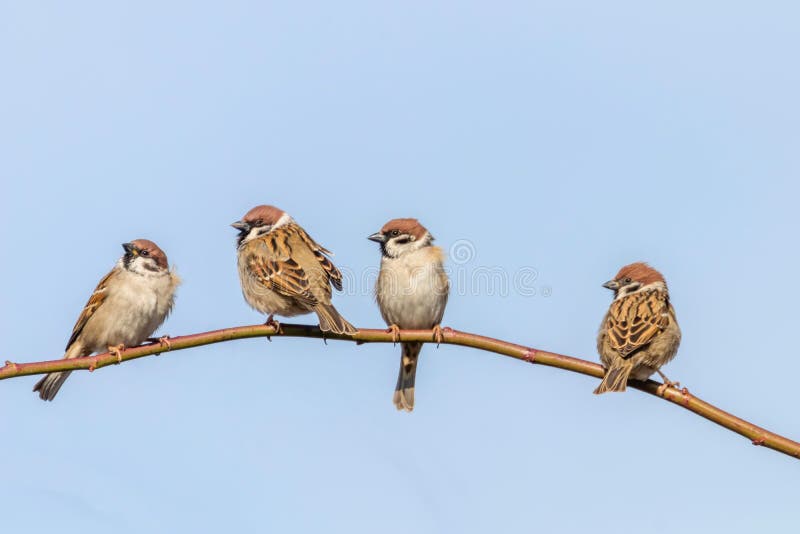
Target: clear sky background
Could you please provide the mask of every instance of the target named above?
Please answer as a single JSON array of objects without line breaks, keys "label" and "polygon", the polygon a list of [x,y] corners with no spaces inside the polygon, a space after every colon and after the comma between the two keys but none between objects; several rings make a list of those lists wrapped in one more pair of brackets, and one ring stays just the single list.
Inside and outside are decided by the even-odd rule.
[{"label": "clear sky background", "polygon": [[[444,324],[595,361],[595,333],[612,295],[600,286],[626,263],[646,259],[666,275],[684,335],[681,351],[664,371],[707,401],[790,437],[800,439],[800,352],[792,341],[798,329],[798,187],[800,132],[799,8],[792,2],[363,2],[113,2],[8,2],[0,8],[1,327],[0,361],[57,359],[90,292],[123,252],[119,243],[146,236],[162,246],[184,280],[174,313],[160,332],[177,335],[264,321],[242,299],[236,270],[233,222],[257,203],[283,207],[327,248],[351,279],[333,303],[357,327],[383,327],[370,290],[380,252],[365,238],[392,217],[418,217],[449,253],[454,285]],[[460,347],[424,347],[413,414],[397,413],[391,403],[399,361],[399,347],[299,339],[253,339],[177,352],[71,377],[54,403],[43,403],[30,391],[38,376],[0,382],[3,532],[337,532],[348,533],[529,532],[796,532],[799,464],[665,402],[638,392],[595,397],[596,380]],[[479,281],[487,269],[507,277],[509,290]]]}]

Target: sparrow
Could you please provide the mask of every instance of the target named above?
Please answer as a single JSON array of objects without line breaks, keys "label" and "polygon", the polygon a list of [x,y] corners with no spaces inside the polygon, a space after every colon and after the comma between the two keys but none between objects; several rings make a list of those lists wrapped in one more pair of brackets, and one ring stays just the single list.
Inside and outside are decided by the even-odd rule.
[{"label": "sparrow", "polygon": [[638,262],[623,267],[613,280],[607,282],[602,286],[614,291],[614,298],[601,324],[597,340],[597,347],[605,372],[603,380],[593,393],[600,394],[610,391],[625,391],[628,379],[644,381],[657,371],[664,380],[664,386],[675,385],[660,372],[660,367],[670,361],[676,355],[681,339],[681,333],[674,310],[670,302],[666,282],[663,275],[645,263]]},{"label": "sparrow", "polygon": [[[441,342],[441,323],[449,295],[449,281],[444,269],[444,255],[442,249],[432,245],[434,237],[414,218],[401,218],[388,221],[380,230],[367,238],[380,244],[381,256],[381,265],[375,288],[376,299],[382,316],[397,341],[400,329],[434,329],[436,342]],[[401,364],[393,401],[398,410],[413,411],[414,405],[415,377],[419,354],[422,347],[422,342],[401,342]]]},{"label": "sparrow", "polygon": [[[120,351],[128,347],[137,346],[149,338],[168,316],[174,304],[175,291],[181,280],[169,267],[167,256],[154,242],[144,239],[138,239],[122,245],[125,252],[110,272],[101,279],[79,317],[67,344],[64,359],[82,357],[107,350],[121,359]],[[48,373],[34,386],[33,391],[38,392],[42,400],[52,401],[71,371]]]},{"label": "sparrow", "polygon": [[238,268],[243,295],[247,303],[256,310],[269,315],[266,324],[281,328],[272,315],[291,317],[312,312],[317,314],[321,331],[342,334],[354,334],[358,330],[342,317],[331,303],[331,284],[338,290],[342,291],[342,274],[326,256],[333,254],[317,243],[285,212],[273,206],[260,205],[253,208],[240,220],[231,224],[238,232]]}]

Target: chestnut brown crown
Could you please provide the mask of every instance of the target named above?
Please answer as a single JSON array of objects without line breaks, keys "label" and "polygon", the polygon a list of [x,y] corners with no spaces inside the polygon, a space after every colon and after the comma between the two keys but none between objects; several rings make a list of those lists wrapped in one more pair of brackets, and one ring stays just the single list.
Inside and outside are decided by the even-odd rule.
[{"label": "chestnut brown crown", "polygon": [[247,212],[241,221],[243,221],[252,227],[264,226],[268,225],[269,226],[275,225],[285,213],[284,211],[274,206],[268,205],[258,205]]},{"label": "chestnut brown crown", "polygon": [[651,284],[658,283],[663,284],[663,289],[666,290],[666,282],[662,274],[647,264],[642,262],[637,262],[622,267],[613,280],[610,280],[603,284],[603,287],[614,291],[616,298],[618,298],[639,290]]},{"label": "chestnut brown crown", "polygon": [[615,277],[615,281],[622,282],[628,279],[639,282],[642,286],[657,282],[667,283],[661,273],[644,262],[636,262],[622,267]]},{"label": "chestnut brown crown", "polygon": [[157,266],[163,269],[168,269],[168,260],[166,255],[160,247],[150,240],[140,238],[124,244],[122,245],[126,252],[126,256],[140,256],[146,258],[151,258]]},{"label": "chestnut brown crown", "polygon": [[419,239],[423,237],[427,233],[427,229],[419,223],[418,219],[412,218],[399,218],[388,221],[381,229],[380,233],[390,237],[395,232],[397,233],[393,235],[407,234]]}]

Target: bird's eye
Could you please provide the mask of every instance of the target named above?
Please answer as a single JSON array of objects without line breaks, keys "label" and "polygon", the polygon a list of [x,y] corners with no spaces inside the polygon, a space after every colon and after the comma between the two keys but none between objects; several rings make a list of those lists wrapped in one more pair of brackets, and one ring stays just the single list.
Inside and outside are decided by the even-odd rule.
[{"label": "bird's eye", "polygon": [[400,232],[399,231],[399,230],[394,229],[396,230],[392,230],[391,233],[392,236],[398,236]]},{"label": "bird's eye", "polygon": [[627,285],[628,284],[632,282],[632,279],[629,277],[627,279],[626,277],[624,281]]},{"label": "bird's eye", "polygon": [[254,226],[263,226],[264,224],[264,223],[263,219],[260,218],[255,221]]},{"label": "bird's eye", "polygon": [[144,257],[148,257],[150,254],[151,253],[147,250],[141,250],[140,253],[140,255]]}]

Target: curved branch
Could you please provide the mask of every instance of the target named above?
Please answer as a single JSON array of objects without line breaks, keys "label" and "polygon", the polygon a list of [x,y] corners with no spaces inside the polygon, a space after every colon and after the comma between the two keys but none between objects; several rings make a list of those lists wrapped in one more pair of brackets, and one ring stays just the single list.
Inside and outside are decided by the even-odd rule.
[{"label": "curved branch", "polygon": [[[59,360],[25,363],[7,362],[0,370],[0,380],[22,376],[69,370],[94,370],[125,361],[161,353],[170,350],[179,350],[204,345],[245,338],[279,336],[333,339],[354,341],[358,344],[377,342],[382,343],[393,343],[392,334],[386,330],[364,329],[352,335],[322,333],[317,326],[281,324],[279,333],[270,325],[255,325],[230,328],[179,337],[123,350],[119,360],[116,355],[106,353],[69,360]],[[755,445],[764,446],[796,458],[800,458],[800,443],[774,433],[726,412],[695,396],[685,389],[667,388],[659,389],[660,383],[649,380],[645,382],[631,381],[630,386],[678,405],[747,438]],[[528,347],[474,334],[443,328],[443,343],[470,347],[496,353],[532,363],[554,367],[599,378],[603,377],[603,369],[599,364],[572,357]],[[433,342],[433,332],[429,330],[404,330],[399,333],[404,341]]]}]

